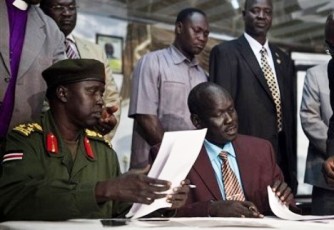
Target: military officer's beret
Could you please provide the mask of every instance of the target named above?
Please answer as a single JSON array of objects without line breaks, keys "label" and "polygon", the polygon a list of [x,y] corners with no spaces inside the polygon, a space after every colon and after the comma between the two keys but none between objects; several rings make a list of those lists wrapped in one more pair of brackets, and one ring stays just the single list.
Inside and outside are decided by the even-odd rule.
[{"label": "military officer's beret", "polygon": [[42,75],[47,84],[48,88],[54,87],[60,85],[64,85],[78,82],[83,81],[87,81],[91,80],[105,82],[105,68],[103,63],[99,61],[92,59],[66,59],[57,62],[42,72]]}]

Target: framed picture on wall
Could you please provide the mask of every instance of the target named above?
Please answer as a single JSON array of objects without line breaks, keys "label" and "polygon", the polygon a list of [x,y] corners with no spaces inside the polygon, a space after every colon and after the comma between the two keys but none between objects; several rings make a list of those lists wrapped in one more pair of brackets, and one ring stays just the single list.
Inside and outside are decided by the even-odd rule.
[{"label": "framed picture on wall", "polygon": [[104,49],[110,64],[113,73],[123,74],[123,38],[121,37],[102,34],[96,34],[96,43],[103,47]]}]

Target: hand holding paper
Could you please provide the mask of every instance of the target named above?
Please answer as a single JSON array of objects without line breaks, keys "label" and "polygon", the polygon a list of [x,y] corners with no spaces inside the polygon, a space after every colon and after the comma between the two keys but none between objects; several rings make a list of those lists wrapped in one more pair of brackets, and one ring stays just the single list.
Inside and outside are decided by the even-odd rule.
[{"label": "hand holding paper", "polygon": [[[172,132],[166,132],[164,135],[160,150],[148,175],[150,177],[171,181],[171,188],[178,187],[183,179],[186,177],[197,157],[203,144],[207,129],[203,129],[201,130],[178,131]],[[146,215],[158,209],[171,207],[171,204],[166,201],[166,199],[157,199],[152,204],[148,205],[135,203],[127,215],[127,217],[138,218]],[[171,189],[168,193],[172,193]]]},{"label": "hand holding paper", "polygon": [[270,207],[273,213],[278,217],[282,219],[289,220],[313,220],[330,219],[334,218],[334,216],[319,216],[305,215],[301,215],[291,212],[288,207],[282,203],[272,190],[270,186],[267,187],[269,201]]}]

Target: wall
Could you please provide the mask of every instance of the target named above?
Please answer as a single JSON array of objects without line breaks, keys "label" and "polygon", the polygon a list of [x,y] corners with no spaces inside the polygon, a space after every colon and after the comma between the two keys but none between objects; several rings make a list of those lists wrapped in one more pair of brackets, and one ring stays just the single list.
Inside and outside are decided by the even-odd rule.
[{"label": "wall", "polygon": [[[116,19],[87,14],[79,13],[77,20],[77,24],[74,32],[73,33],[77,36],[84,38],[92,42],[96,43],[96,34],[102,34],[115,36],[122,37],[124,42],[126,35],[128,22],[122,21]],[[118,155],[119,160],[121,169],[124,173],[128,168],[131,144],[132,126],[132,119],[127,117],[128,109],[128,100],[122,100],[122,110],[120,123],[118,127],[115,135],[112,140],[113,149],[114,148]],[[123,75],[114,73],[113,76],[115,80],[119,90],[121,89],[123,80]]]}]

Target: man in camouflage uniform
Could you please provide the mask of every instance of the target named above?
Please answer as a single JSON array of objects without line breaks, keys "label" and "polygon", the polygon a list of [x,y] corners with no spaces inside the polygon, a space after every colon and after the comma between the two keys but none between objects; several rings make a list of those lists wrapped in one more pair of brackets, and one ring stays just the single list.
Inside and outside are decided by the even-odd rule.
[{"label": "man in camouflage uniform", "polygon": [[2,160],[0,179],[0,220],[61,220],[73,218],[110,218],[119,215],[124,209],[129,207],[129,202],[149,204],[156,199],[166,197],[168,202],[172,202],[172,209],[178,208],[184,204],[189,191],[188,182],[177,188],[177,192],[167,195],[162,193],[170,188],[170,182],[151,178],[143,174],[147,172],[149,168],[126,173],[121,176],[117,156],[101,134],[91,130],[97,123],[109,119],[102,114],[104,85],[105,81],[104,65],[98,61],[90,59],[74,59],[61,61],[44,70],[42,74],[48,86],[47,95],[51,109],[42,115],[40,121],[17,126],[7,136],[1,152]]}]

